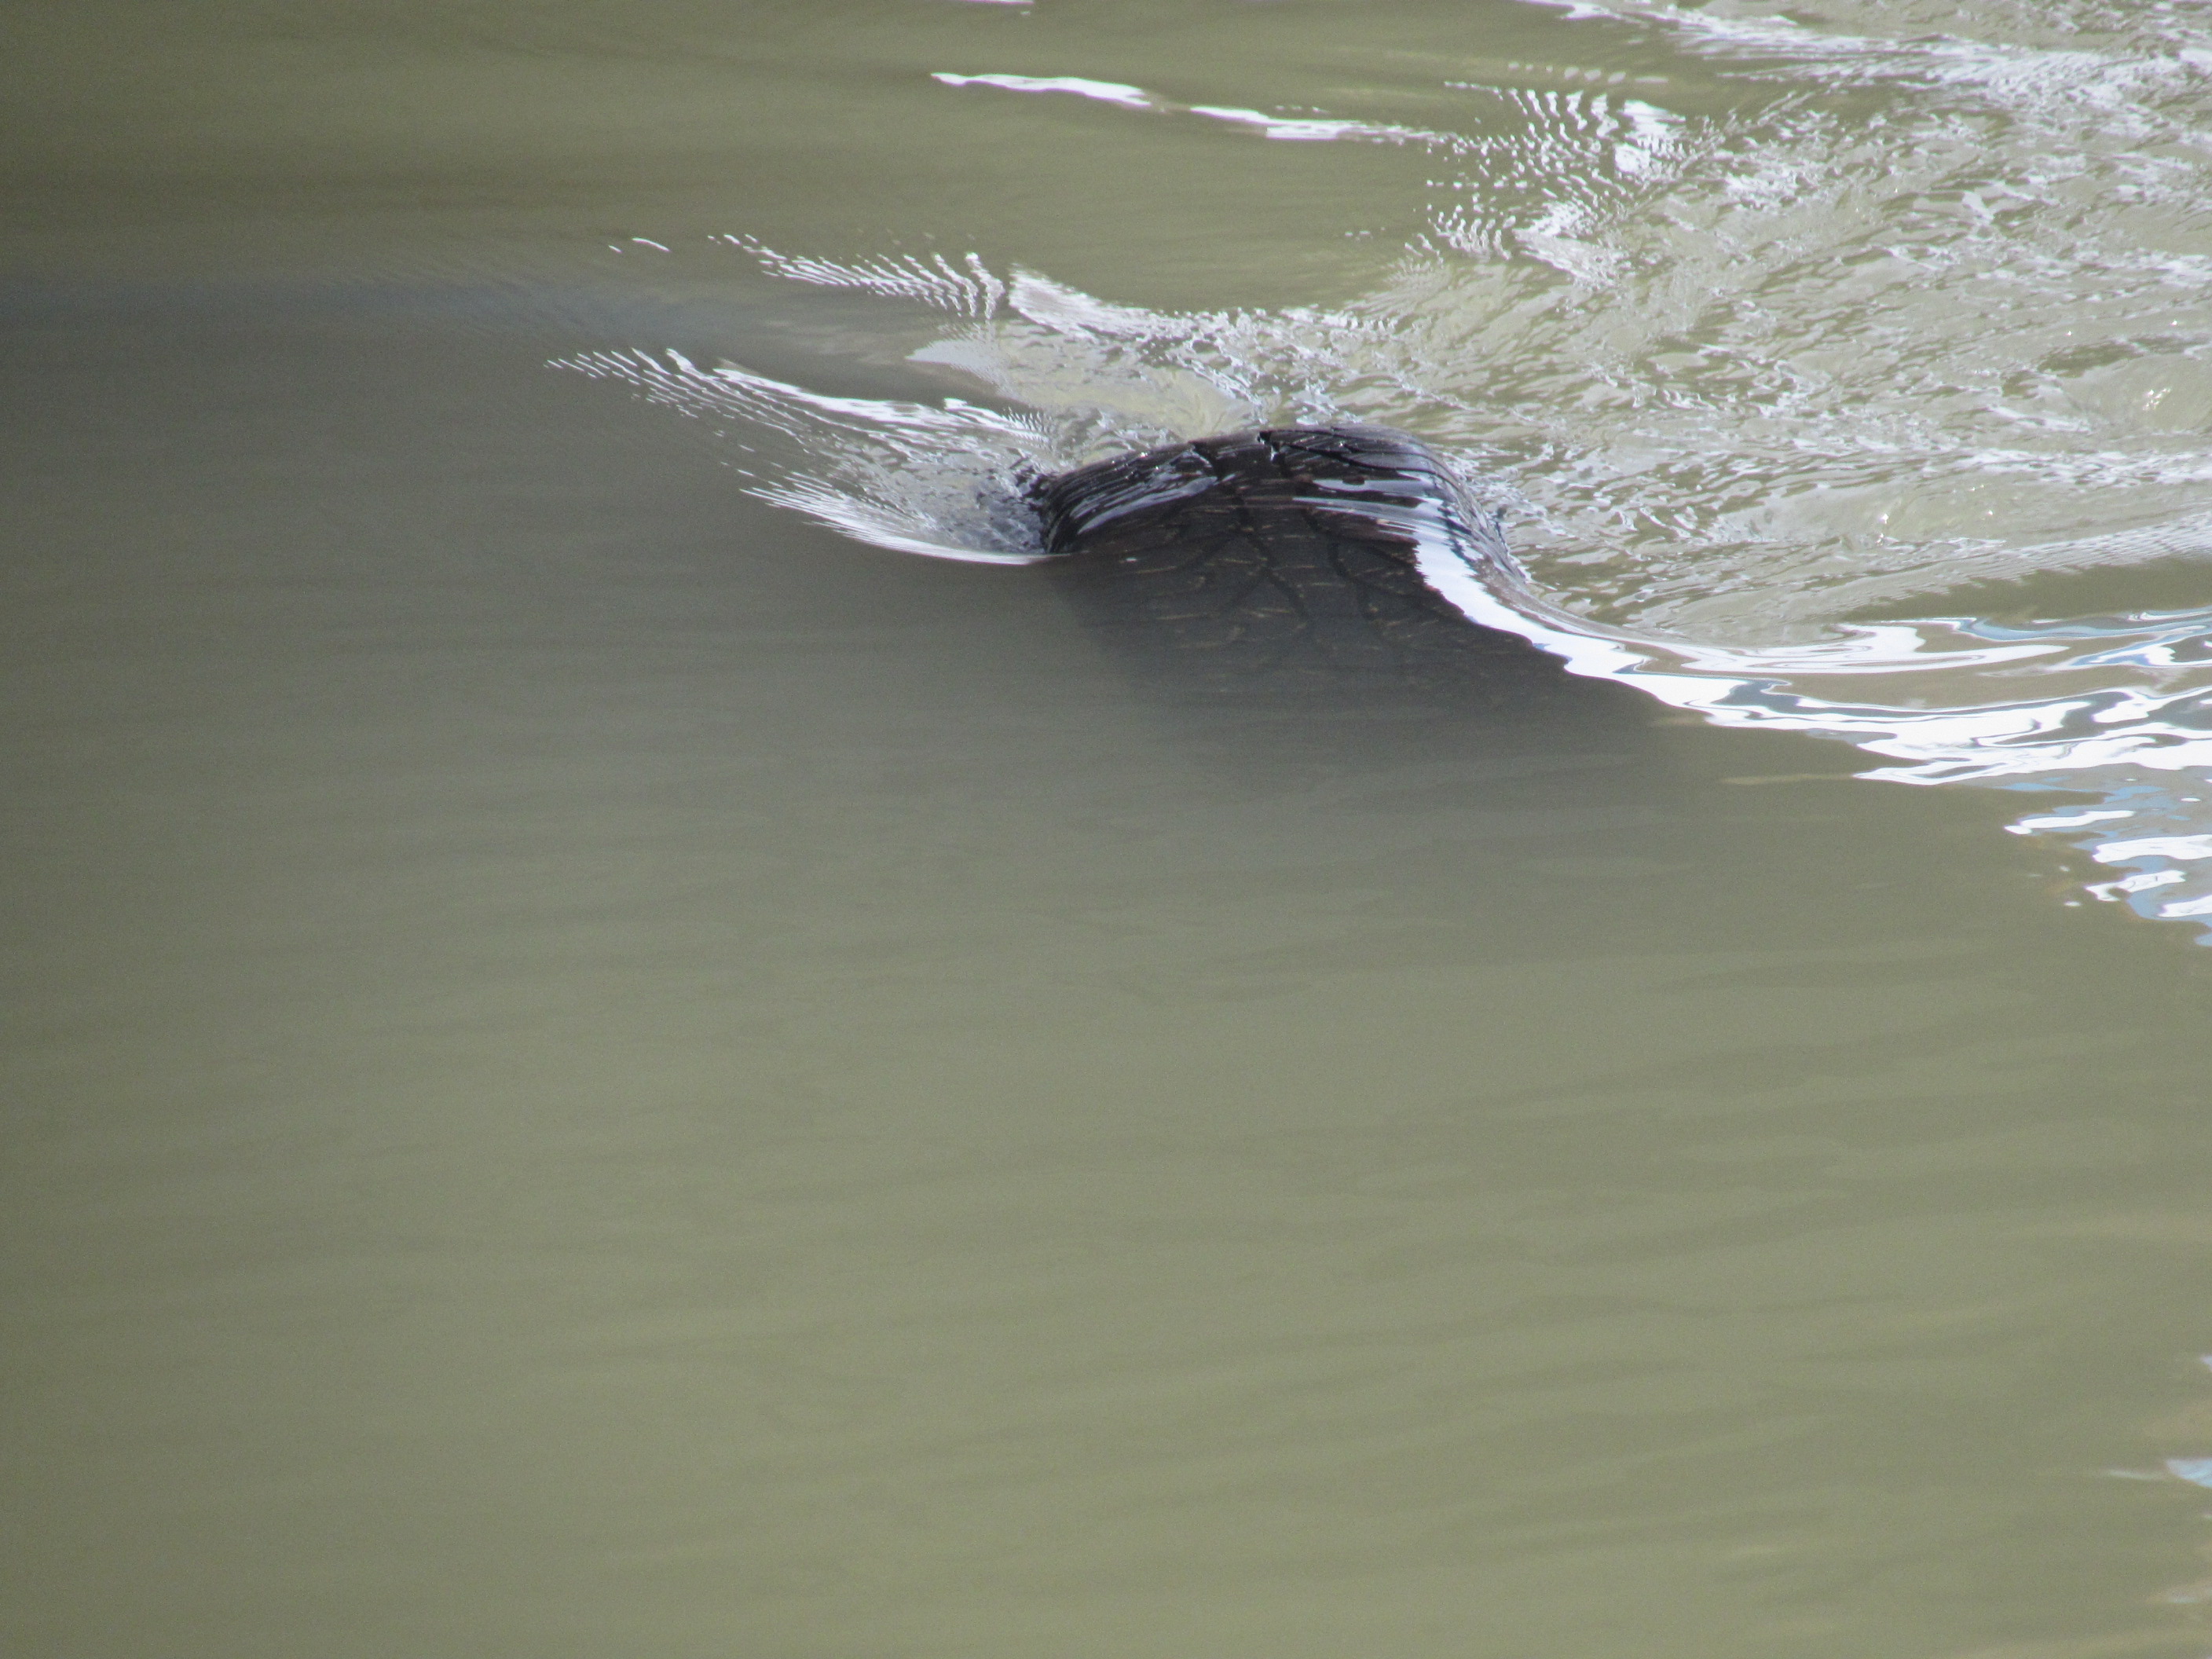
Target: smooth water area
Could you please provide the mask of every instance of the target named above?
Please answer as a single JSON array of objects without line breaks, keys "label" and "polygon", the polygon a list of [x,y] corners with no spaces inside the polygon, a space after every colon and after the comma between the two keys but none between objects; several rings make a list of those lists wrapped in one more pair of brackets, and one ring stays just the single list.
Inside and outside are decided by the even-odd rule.
[{"label": "smooth water area", "polygon": [[[704,1656],[2087,1659],[2212,1649],[2210,954],[2198,945],[2212,470],[2212,27],[2183,6],[1702,8],[1424,3],[257,6],[17,6],[0,53],[0,455],[4,1147],[0,1162],[0,1650],[46,1656]],[[1414,430],[1465,466],[1527,565],[1526,583],[1466,597],[1616,685],[1558,719],[1460,732],[1169,697],[1086,633],[1030,558],[1024,471],[1255,421],[1348,416]]]}]

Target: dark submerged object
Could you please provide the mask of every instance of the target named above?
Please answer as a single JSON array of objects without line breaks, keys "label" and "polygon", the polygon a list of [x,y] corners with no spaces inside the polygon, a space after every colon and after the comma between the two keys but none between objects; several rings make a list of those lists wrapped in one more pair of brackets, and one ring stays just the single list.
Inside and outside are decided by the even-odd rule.
[{"label": "dark submerged object", "polygon": [[1419,441],[1382,428],[1285,427],[1210,438],[1116,458],[1040,481],[1033,489],[1054,577],[1083,619],[1157,684],[1200,694],[1349,715],[1427,713],[1526,717],[1540,710],[1621,708],[1621,688],[1570,678],[1559,662],[1516,635],[1474,623],[1425,580],[1419,565],[1423,540],[1478,568],[1510,564],[1497,522]]}]

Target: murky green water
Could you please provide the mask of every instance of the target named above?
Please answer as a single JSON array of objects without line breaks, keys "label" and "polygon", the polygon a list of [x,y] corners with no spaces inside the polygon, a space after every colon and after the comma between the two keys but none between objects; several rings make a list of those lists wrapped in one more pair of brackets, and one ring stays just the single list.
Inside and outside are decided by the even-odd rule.
[{"label": "murky green water", "polygon": [[[18,6],[0,53],[0,162],[11,201],[0,313],[5,1154],[0,1164],[5,1650],[65,1659],[338,1656],[966,1659],[1494,1656],[2042,1659],[2205,1651],[2212,1445],[2212,961],[2191,927],[2081,898],[2124,868],[2187,891],[2194,854],[2122,854],[2007,827],[2084,800],[2190,833],[2188,766],[2037,774],[2069,793],[1872,783],[1850,744],[1638,692],[1514,735],[1345,734],[1157,696],[1088,636],[1036,571],[921,557],[836,533],[822,514],[959,528],[923,487],[983,453],[918,432],[914,409],[1034,417],[1038,454],[1314,407],[1383,415],[1449,446],[1493,483],[1537,581],[1567,611],[1746,652],[1787,653],[1849,617],[2124,619],[2204,604],[2193,516],[2208,511],[2203,74],[2181,8],[1836,8],[1821,18],[1436,3],[257,6]],[[2186,687],[2181,647],[2066,659],[2105,690]],[[914,272],[1030,288],[953,318]],[[1889,710],[1995,696],[1940,665]],[[680,362],[750,383],[559,369]],[[1027,93],[988,74],[1136,89]]]}]

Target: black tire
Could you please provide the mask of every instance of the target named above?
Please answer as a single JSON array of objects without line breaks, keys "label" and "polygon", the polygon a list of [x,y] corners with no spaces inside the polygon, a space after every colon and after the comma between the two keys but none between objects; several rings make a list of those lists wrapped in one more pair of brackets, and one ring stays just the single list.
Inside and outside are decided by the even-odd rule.
[{"label": "black tire", "polygon": [[1164,682],[1206,691],[1356,705],[1413,704],[1509,712],[1576,696],[1560,664],[1516,635],[1474,623],[1422,580],[1411,514],[1476,562],[1508,557],[1497,526],[1419,441],[1381,428],[1291,427],[1206,439],[1115,459],[1042,481],[1032,491],[1053,560],[1048,568],[1083,618],[1123,658]]}]

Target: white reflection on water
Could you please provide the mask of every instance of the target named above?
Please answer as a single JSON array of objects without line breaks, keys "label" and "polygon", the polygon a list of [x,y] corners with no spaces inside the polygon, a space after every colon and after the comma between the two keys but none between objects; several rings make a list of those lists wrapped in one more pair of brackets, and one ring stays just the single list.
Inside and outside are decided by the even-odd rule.
[{"label": "white reflection on water", "polygon": [[1226,106],[1178,104],[1135,86],[1073,76],[1040,77],[1004,74],[963,75],[940,71],[932,76],[938,82],[952,87],[988,87],[1023,93],[1072,94],[1124,107],[1164,114],[1187,113],[1251,129],[1269,139],[1296,142],[1325,142],[1347,139],[1398,143],[1413,142],[1451,150],[1467,148],[1466,141],[1455,135],[1353,119],[1286,116]]},{"label": "white reflection on water", "polygon": [[[1069,93],[1142,118],[1198,116],[1266,137],[1395,143],[1452,173],[1398,263],[1370,292],[1342,307],[1176,313],[1113,303],[1035,273],[902,255],[842,264],[727,239],[775,275],[932,307],[950,319],[915,361],[971,378],[1000,405],[848,399],[669,353],[593,354],[568,366],[631,381],[654,399],[762,434],[747,461],[757,493],[868,542],[938,556],[1024,562],[1038,550],[1020,489],[1029,477],[1121,450],[1266,422],[1366,421],[1419,433],[1475,481],[1462,501],[1390,506],[1420,534],[1429,579],[1475,619],[1521,632],[1584,674],[1619,679],[1720,725],[1782,728],[1848,741],[1881,761],[1865,777],[2088,794],[2091,807],[2044,806],[2012,827],[2069,841],[2112,872],[2084,890],[2151,917],[2212,920],[2212,607],[2024,622],[1948,613],[1871,623],[1854,616],[1978,583],[2212,553],[2212,31],[2179,9],[2152,6],[2133,19],[2021,10],[2008,39],[1964,40],[1908,8],[1867,15],[1899,35],[1577,0],[1576,15],[1649,28],[1723,89],[1682,110],[1611,88],[1534,87],[1508,73],[1438,82],[1468,102],[1468,131],[1443,133],[1318,111],[1284,114],[1172,101],[1142,88],[1079,77],[939,73],[948,96]],[[1509,568],[1473,559],[1458,520],[1503,512],[1522,561]]]}]

